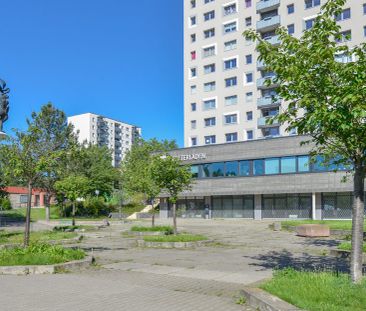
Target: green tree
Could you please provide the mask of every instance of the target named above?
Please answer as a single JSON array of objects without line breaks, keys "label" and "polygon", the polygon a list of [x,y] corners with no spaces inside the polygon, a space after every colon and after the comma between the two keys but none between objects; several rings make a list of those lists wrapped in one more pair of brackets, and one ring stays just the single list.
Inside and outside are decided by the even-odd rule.
[{"label": "green tree", "polygon": [[48,196],[45,198],[46,216],[46,220],[49,221],[50,215],[50,200],[51,196],[54,192],[54,185],[56,181],[60,179],[62,169],[62,163],[61,159],[65,157],[65,153],[69,150],[71,145],[76,143],[76,138],[74,134],[72,125],[68,125],[66,116],[64,112],[54,107],[51,102],[43,106],[42,105],[40,112],[33,112],[30,120],[28,121],[29,129],[35,136],[36,134],[40,150],[45,154],[53,154],[52,161],[48,161],[44,169],[43,177],[39,181],[39,186],[46,190]]},{"label": "green tree", "polygon": [[77,199],[85,199],[87,195],[90,191],[91,183],[90,185],[89,179],[84,176],[76,175],[71,175],[61,180],[56,181],[54,187],[57,192],[62,195],[69,200],[72,204],[72,225],[75,226],[76,203]]},{"label": "green tree", "polygon": [[151,170],[154,181],[158,186],[169,194],[169,200],[172,204],[173,222],[174,234],[177,234],[176,205],[177,201],[180,193],[186,190],[190,190],[192,183],[192,175],[191,171],[190,166],[183,165],[179,159],[170,155],[156,155],[153,159],[151,167]]},{"label": "green tree", "polygon": [[[288,34],[285,28],[280,28],[278,32],[281,43],[277,46],[272,46],[253,30],[243,32],[246,37],[258,42],[257,48],[268,72],[274,72],[276,76],[275,81],[280,85],[277,91],[279,97],[285,100],[288,104],[277,118],[282,123],[287,125],[287,130],[296,129],[299,135],[308,135],[309,139],[305,143],[311,143],[313,147],[312,155],[322,155],[328,164],[341,165],[348,167],[353,174],[353,216],[351,270],[351,277],[353,282],[360,282],[362,277],[362,253],[364,210],[364,184],[366,164],[366,90],[365,86],[366,76],[366,43],[351,47],[339,43],[341,28],[335,21],[335,16],[340,14],[347,0],[332,0],[324,4],[311,29],[304,32],[301,38],[296,38]],[[337,60],[340,56],[350,61],[342,62]]]},{"label": "green tree", "polygon": [[89,179],[90,184],[89,195],[95,195],[95,191],[99,190],[99,195],[105,198],[110,197],[115,189],[120,178],[120,171],[112,165],[112,158],[111,151],[107,148],[108,147],[88,144],[81,145],[74,145],[66,155],[63,161],[62,179],[70,175],[76,175],[83,176]]},{"label": "green tree", "polygon": [[158,196],[161,190],[160,186],[156,182],[153,175],[152,168],[154,154],[159,154],[164,153],[172,149],[177,148],[176,142],[167,140],[159,141],[157,139],[153,139],[146,141],[141,139],[133,145],[131,149],[126,155],[121,167],[122,177],[122,186],[126,193],[132,195],[137,193],[141,193],[145,196],[147,203],[152,205],[152,226],[155,226],[155,216],[154,205],[156,197]]},{"label": "green tree", "polygon": [[42,179],[45,169],[53,160],[54,154],[44,154],[37,139],[38,135],[33,131],[21,132],[17,130],[15,132],[15,137],[8,137],[8,143],[1,146],[0,152],[1,156],[1,166],[4,170],[4,174],[9,177],[18,179],[20,183],[27,185],[28,193],[26,220],[24,238],[24,246],[29,246],[31,208],[32,192],[33,186]]}]

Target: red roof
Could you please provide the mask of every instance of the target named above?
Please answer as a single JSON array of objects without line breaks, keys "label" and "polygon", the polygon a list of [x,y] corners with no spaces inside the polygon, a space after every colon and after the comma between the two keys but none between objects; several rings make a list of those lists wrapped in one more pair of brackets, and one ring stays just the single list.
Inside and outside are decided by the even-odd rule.
[{"label": "red roof", "polygon": [[[26,187],[8,186],[10,187],[5,187],[5,191],[10,194],[28,194],[28,188]],[[36,189],[32,189],[32,194],[35,194],[44,193],[47,191],[43,191],[45,190],[34,188]]]}]

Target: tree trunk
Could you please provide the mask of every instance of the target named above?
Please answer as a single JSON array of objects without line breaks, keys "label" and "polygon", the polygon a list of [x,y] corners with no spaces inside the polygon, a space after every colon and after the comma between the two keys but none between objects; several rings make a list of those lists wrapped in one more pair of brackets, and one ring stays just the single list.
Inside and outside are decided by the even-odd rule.
[{"label": "tree trunk", "polygon": [[45,216],[47,222],[51,221],[50,220],[50,198],[49,194],[46,194],[45,197],[45,214],[46,218]]},{"label": "tree trunk", "polygon": [[24,237],[24,247],[25,247],[29,246],[30,234],[30,221],[31,213],[32,195],[32,184],[30,181],[28,184],[28,198],[27,202],[26,219]]},{"label": "tree trunk", "polygon": [[155,227],[155,211],[154,206],[154,202],[153,198],[150,202],[152,206],[152,227]]},{"label": "tree trunk", "polygon": [[173,213],[173,230],[175,236],[177,233],[177,226],[176,211],[176,203],[173,203],[172,211]]},{"label": "tree trunk", "polygon": [[354,181],[353,190],[353,206],[352,229],[352,240],[351,263],[351,278],[353,283],[357,283],[361,282],[362,278],[362,266],[363,244],[363,236],[364,214],[364,182],[365,174],[364,169],[362,165],[355,167]]},{"label": "tree trunk", "polygon": [[75,218],[76,210],[75,201],[73,201],[72,204],[72,226],[75,226]]}]

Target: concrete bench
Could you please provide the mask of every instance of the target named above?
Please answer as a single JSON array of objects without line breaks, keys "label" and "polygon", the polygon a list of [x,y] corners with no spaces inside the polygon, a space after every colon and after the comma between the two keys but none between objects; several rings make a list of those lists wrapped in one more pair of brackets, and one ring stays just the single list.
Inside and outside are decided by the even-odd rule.
[{"label": "concrete bench", "polygon": [[296,231],[298,236],[309,237],[329,237],[330,235],[330,230],[329,226],[325,225],[317,224],[305,224],[296,227]]}]

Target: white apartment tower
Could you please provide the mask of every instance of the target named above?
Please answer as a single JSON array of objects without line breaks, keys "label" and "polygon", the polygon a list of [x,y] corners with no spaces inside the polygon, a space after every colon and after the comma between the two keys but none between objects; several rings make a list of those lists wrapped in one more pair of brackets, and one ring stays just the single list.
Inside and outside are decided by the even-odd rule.
[{"label": "white apartment tower", "polygon": [[[300,36],[304,30],[311,28],[314,20],[325,0],[184,0],[184,88],[185,98],[184,103],[184,143],[186,147],[200,145],[250,140],[284,135],[288,135],[279,124],[266,125],[266,118],[277,114],[283,103],[275,99],[276,85],[266,86],[265,80],[270,78],[275,74],[267,71],[264,65],[259,62],[255,43],[246,40],[242,35],[244,30],[254,28],[267,40],[275,45],[280,42],[274,31],[280,26],[285,26],[293,36]],[[342,28],[343,39],[340,43],[350,41],[346,44],[358,44],[365,41],[366,31],[366,0],[349,0],[342,13],[337,19]]]},{"label": "white apartment tower", "polygon": [[107,146],[112,152],[112,162],[115,167],[119,166],[125,154],[131,147],[134,142],[141,134],[141,128],[136,126],[111,119],[103,116],[90,113],[80,114],[81,115],[72,116],[68,118],[68,123],[73,124],[75,130],[78,134],[78,139],[80,143],[85,142],[102,146]]}]

